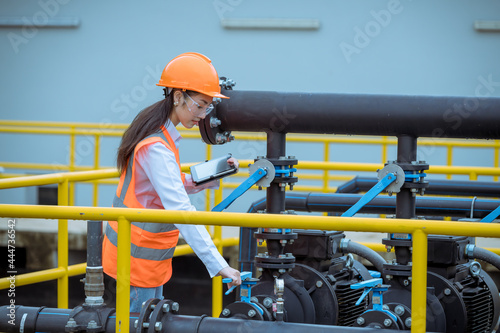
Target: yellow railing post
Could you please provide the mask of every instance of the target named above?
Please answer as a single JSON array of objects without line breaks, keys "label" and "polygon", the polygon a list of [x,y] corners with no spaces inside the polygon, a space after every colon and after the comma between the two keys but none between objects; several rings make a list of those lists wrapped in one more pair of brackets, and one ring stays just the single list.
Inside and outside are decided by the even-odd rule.
[{"label": "yellow railing post", "polygon": [[[69,287],[68,278],[68,219],[60,219],[58,222],[58,248],[57,252],[58,262],[58,268],[63,269],[64,271],[64,275],[58,278],[57,289],[58,308],[68,308],[68,292]],[[68,180],[66,179],[58,184],[58,206],[68,206]]]},{"label": "yellow railing post", "polygon": [[[325,169],[323,172],[323,191],[324,193],[328,193],[329,179],[329,171]],[[330,158],[330,154],[329,143],[330,142],[326,141],[324,143],[324,162],[329,162]]]},{"label": "yellow railing post", "polygon": [[[212,279],[212,317],[218,317],[222,310],[222,294],[223,292],[222,277],[219,276]],[[214,236],[213,238],[217,245],[216,245],[219,252],[222,254],[223,249],[222,244],[222,226],[214,226]],[[214,205],[216,205],[222,201],[223,193],[223,181],[221,178],[219,189],[215,191],[215,201]]]},{"label": "yellow railing post", "polygon": [[382,158],[381,162],[384,163],[386,163],[388,159],[387,156],[388,136],[382,136],[382,142],[381,146],[382,154]]},{"label": "yellow railing post", "polygon": [[[447,148],[447,166],[452,166],[453,164],[453,145],[448,145]],[[452,176],[449,172],[446,176],[447,179],[452,179]]]},{"label": "yellow railing post", "polygon": [[131,233],[131,223],[123,217],[118,217],[118,243],[117,274],[116,297],[116,326],[115,333],[129,333],[130,299],[130,273]]},{"label": "yellow railing post", "polygon": [[426,304],[427,282],[427,236],[422,229],[418,229],[413,232],[412,277],[411,303],[412,315],[411,333],[425,333],[426,329]]},{"label": "yellow railing post", "polygon": [[[208,189],[204,192],[206,192],[205,210],[208,211],[212,210],[211,209],[211,201],[210,203],[211,195],[211,190]],[[206,160],[210,160],[212,155],[212,149],[211,145],[206,145]]]},{"label": "yellow railing post", "polygon": [[[98,170],[99,168],[100,144],[100,135],[95,134],[94,139],[95,137],[94,157],[94,169]],[[98,206],[98,192],[99,186],[97,182],[93,182],[93,206]]]},{"label": "yellow railing post", "polygon": [[[493,164],[495,168],[498,168],[499,166],[499,148],[500,140],[495,140],[494,155],[494,162]],[[498,176],[494,176],[493,179],[494,181],[498,181]]]},{"label": "yellow railing post", "polygon": [[[71,132],[70,137],[69,158],[69,171],[71,172],[75,171],[75,158],[76,136],[75,132],[76,130],[75,126],[70,126]],[[75,183],[70,181],[69,186],[69,199],[68,204],[72,206],[74,206],[74,195]]]}]

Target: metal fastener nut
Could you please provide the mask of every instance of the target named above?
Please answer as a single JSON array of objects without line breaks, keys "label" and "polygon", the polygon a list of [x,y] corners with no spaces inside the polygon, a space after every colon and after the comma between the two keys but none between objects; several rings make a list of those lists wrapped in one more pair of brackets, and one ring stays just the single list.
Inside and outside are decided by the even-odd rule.
[{"label": "metal fastener nut", "polygon": [[390,319],[385,319],[383,323],[384,325],[384,326],[388,327],[392,325],[392,320]]},{"label": "metal fastener nut", "polygon": [[134,328],[137,328],[138,326],[138,320],[135,320],[134,324]]},{"label": "metal fastener nut", "polygon": [[451,294],[451,290],[449,288],[445,288],[447,289],[443,289],[445,290],[443,291],[446,296],[452,295]]},{"label": "metal fastener nut", "polygon": [[364,325],[365,321],[366,320],[362,317],[358,317],[356,321],[357,324],[360,325]]},{"label": "metal fastener nut", "polygon": [[409,328],[411,327],[411,321],[412,323],[411,317],[407,317],[409,318],[406,318],[405,322],[405,326]]},{"label": "metal fastener nut", "polygon": [[408,286],[409,284],[409,282],[406,278],[403,282],[404,287],[405,286]]},{"label": "metal fastener nut", "polygon": [[383,310],[390,310],[388,305],[386,304],[385,304],[382,306]]},{"label": "metal fastener nut", "polygon": [[170,310],[170,305],[168,304],[164,304],[162,307],[163,312],[168,313]]},{"label": "metal fastener nut", "polygon": [[256,315],[256,311],[252,309],[253,310],[249,310],[247,314],[248,314],[249,317],[254,317]]},{"label": "metal fastener nut", "polygon": [[179,303],[175,302],[173,302],[171,308],[173,309],[171,310],[175,312],[179,311]]},{"label": "metal fastener nut", "polygon": [[269,308],[272,306],[273,302],[271,298],[267,297],[263,300],[263,303],[264,307]]},{"label": "metal fastener nut", "polygon": [[319,279],[316,283],[316,286],[317,288],[321,288],[323,286],[323,282],[320,280]]},{"label": "metal fastener nut", "polygon": [[88,324],[87,328],[90,329],[94,329],[98,328],[98,326],[96,322],[97,321],[91,320]]},{"label": "metal fastener nut", "polygon": [[399,305],[397,305],[394,310],[395,313],[399,316],[403,315],[405,312],[405,310],[403,306]]},{"label": "metal fastener nut", "polygon": [[222,312],[222,315],[227,317],[228,316],[232,313],[231,312],[229,309],[225,308]]},{"label": "metal fastener nut", "polygon": [[159,331],[158,332],[162,330],[162,323],[160,322],[156,322],[154,327],[155,331]]}]

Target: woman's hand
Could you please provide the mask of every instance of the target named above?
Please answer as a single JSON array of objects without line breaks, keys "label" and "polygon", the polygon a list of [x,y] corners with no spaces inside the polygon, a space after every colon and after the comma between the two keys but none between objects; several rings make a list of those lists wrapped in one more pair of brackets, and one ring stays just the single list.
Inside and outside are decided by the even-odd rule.
[{"label": "woman's hand", "polygon": [[237,270],[229,266],[228,266],[219,271],[218,275],[222,276],[224,278],[229,278],[233,281],[227,284],[229,290],[232,286],[237,286],[241,285],[241,279],[240,272]]},{"label": "woman's hand", "polygon": [[239,169],[239,163],[237,159],[233,157],[232,157],[227,160],[227,161],[229,165],[235,167],[237,169]]}]

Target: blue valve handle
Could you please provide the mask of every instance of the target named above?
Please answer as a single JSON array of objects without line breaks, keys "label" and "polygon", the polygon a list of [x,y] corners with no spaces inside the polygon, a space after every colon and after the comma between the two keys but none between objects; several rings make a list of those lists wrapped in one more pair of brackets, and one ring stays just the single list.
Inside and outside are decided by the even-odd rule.
[{"label": "blue valve handle", "polygon": [[500,214],[500,206],[499,206],[491,212],[485,217],[479,222],[487,223],[490,223],[494,221]]},{"label": "blue valve handle", "polygon": [[355,304],[356,306],[360,304],[367,295],[371,292],[373,292],[372,299],[372,310],[365,311],[365,313],[371,311],[380,311],[385,313],[391,317],[394,321],[398,320],[396,316],[390,311],[383,309],[383,292],[387,291],[390,286],[388,285],[382,285],[382,278],[374,278],[350,286],[351,289],[359,289],[364,288],[364,291],[362,295]]},{"label": "blue valve handle", "polygon": [[[252,275],[252,272],[241,272],[240,276],[242,281],[242,285],[247,279],[250,279]],[[229,291],[226,291],[225,295],[229,295],[237,286],[232,286],[232,287],[227,290]],[[222,281],[224,283],[228,283],[232,282],[232,279],[230,278],[223,278]]]},{"label": "blue valve handle", "polygon": [[352,206],[345,212],[340,216],[345,217],[351,217],[355,215],[358,211],[371,201],[388,186],[392,183],[397,179],[396,175],[392,173],[389,173],[385,176],[367,192]]},{"label": "blue valve handle", "polygon": [[[247,303],[252,304],[251,297],[251,287],[256,284],[259,280],[255,278],[252,278],[252,272],[246,271],[241,273],[241,279],[242,281],[240,291],[240,301]],[[258,305],[253,304],[253,308],[257,311],[262,315],[263,311]],[[224,294],[227,295],[233,291],[237,286],[233,286]],[[229,278],[224,278],[222,281],[225,283],[229,283],[233,280]]]},{"label": "blue valve handle", "polygon": [[[359,289],[364,288],[364,292],[355,304],[356,306],[360,304],[363,300],[375,287],[380,286],[381,286],[382,282],[382,278],[376,278],[368,280],[358,283],[354,284],[349,287],[352,289]],[[387,288],[384,289],[387,290]]]},{"label": "blue valve handle", "polygon": [[242,195],[254,185],[261,179],[267,175],[267,171],[263,168],[259,168],[248,178],[242,183],[227,197],[211,210],[214,212],[221,212],[232,204],[236,199]]}]

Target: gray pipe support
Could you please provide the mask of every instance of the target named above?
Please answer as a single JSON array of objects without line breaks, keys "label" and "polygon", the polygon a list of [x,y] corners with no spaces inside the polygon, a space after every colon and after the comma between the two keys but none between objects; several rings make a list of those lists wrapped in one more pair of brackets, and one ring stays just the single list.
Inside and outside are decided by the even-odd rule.
[{"label": "gray pipe support", "polygon": [[340,246],[340,250],[344,253],[350,253],[355,254],[367,260],[381,273],[383,272],[383,265],[387,263],[383,257],[373,250],[361,244],[352,241],[349,239],[345,238],[341,240]]},{"label": "gray pipe support", "polygon": [[304,133],[395,136],[406,135],[414,137],[500,139],[500,98],[494,97],[485,98],[469,97],[384,95],[313,93],[297,93],[266,91],[247,91],[227,90],[222,92],[231,98],[217,105],[216,115],[221,121],[220,130],[225,131],[275,132],[286,133]]},{"label": "gray pipe support", "polygon": [[466,254],[468,258],[473,259],[478,259],[486,262],[494,266],[495,267],[499,270],[500,270],[500,256],[490,251],[483,248],[481,248],[471,244],[469,244],[466,248]]}]

